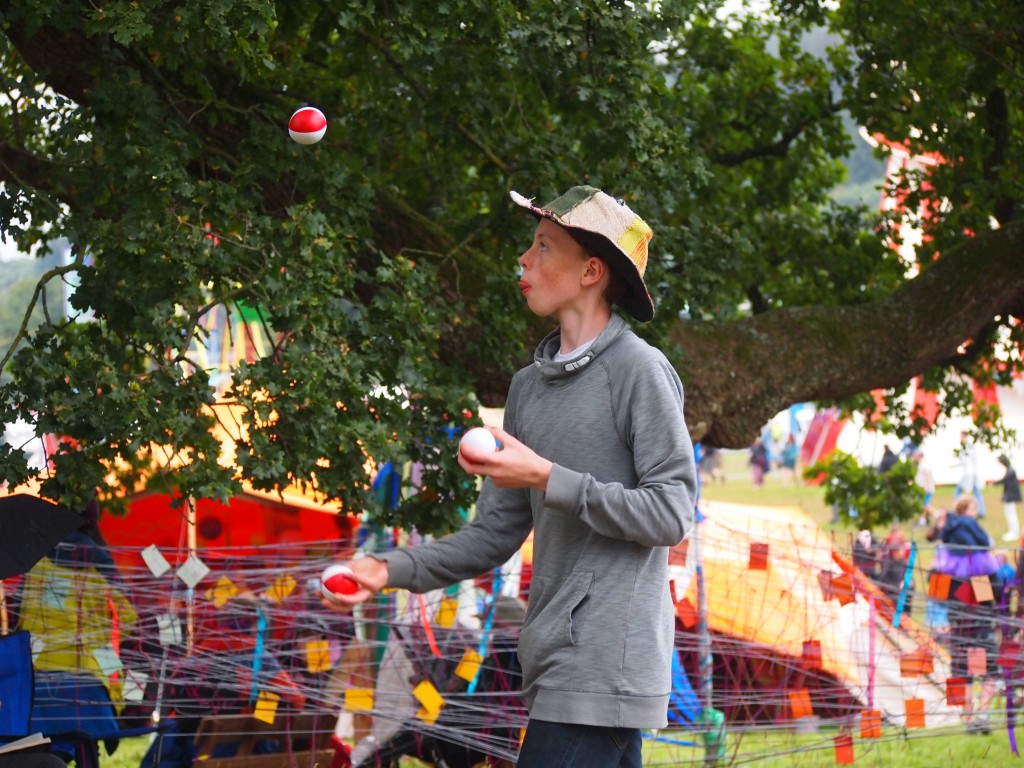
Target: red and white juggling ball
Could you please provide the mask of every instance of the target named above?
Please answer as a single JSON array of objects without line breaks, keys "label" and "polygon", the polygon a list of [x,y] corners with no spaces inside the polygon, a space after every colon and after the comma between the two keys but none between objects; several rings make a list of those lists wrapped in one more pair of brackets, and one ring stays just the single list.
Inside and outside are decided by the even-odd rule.
[{"label": "red and white juggling ball", "polygon": [[305,145],[312,145],[321,140],[325,134],[327,126],[327,122],[323,113],[317,108],[308,106],[300,108],[293,113],[288,124],[289,135],[295,142]]},{"label": "red and white juggling ball", "polygon": [[334,600],[336,595],[352,595],[359,589],[359,584],[352,577],[352,570],[346,566],[337,564],[326,567],[321,576],[321,590],[324,596]]},{"label": "red and white juggling ball", "polygon": [[477,456],[484,456],[497,450],[497,443],[496,439],[490,431],[482,427],[474,427],[465,433],[460,442],[460,451],[464,451],[468,447],[470,458]]}]

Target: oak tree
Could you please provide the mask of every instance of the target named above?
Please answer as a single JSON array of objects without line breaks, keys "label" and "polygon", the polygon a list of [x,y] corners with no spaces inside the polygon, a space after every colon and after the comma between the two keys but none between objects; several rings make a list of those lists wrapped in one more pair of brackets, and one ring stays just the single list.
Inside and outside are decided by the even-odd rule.
[{"label": "oak tree", "polygon": [[[417,462],[426,468],[422,488],[382,519],[443,531],[473,492],[454,460],[454,432],[474,422],[477,404],[500,405],[512,371],[526,363],[547,322],[528,319],[515,288],[516,258],[529,241],[533,222],[507,199],[510,188],[544,202],[575,183],[591,183],[627,200],[655,230],[648,279],[658,308],[655,321],[639,330],[664,348],[686,386],[686,418],[694,438],[723,447],[745,447],[769,417],[795,402],[839,401],[856,408],[870,390],[887,390],[892,429],[921,429],[896,403],[914,378],[940,394],[946,416],[970,409],[969,378],[1004,381],[1019,367],[1024,290],[1021,223],[1024,8],[992,1],[931,4],[777,2],[759,14],[728,13],[719,2],[638,3],[542,0],[295,0],[0,1],[0,61],[4,106],[0,113],[0,233],[26,251],[63,237],[71,256],[39,285],[73,281],[70,318],[49,306],[46,322],[21,334],[3,354],[2,416],[63,437],[43,493],[76,504],[98,486],[108,495],[152,475],[155,451],[175,452],[181,461],[158,463],[184,495],[226,497],[241,479],[268,490],[296,481],[355,510],[373,507],[366,462]],[[899,252],[895,215],[838,204],[830,193],[843,178],[851,121],[935,164],[891,179],[893,192],[924,230],[912,264]],[[309,103],[328,115],[328,134],[314,147],[294,144],[285,129],[291,111]],[[241,424],[234,462],[221,462],[214,403],[229,403]],[[224,328],[206,321],[217,312],[231,316],[249,353],[216,368]],[[15,485],[31,474],[19,444],[0,449],[3,478]],[[804,44],[812,32],[831,41],[820,53]]]}]

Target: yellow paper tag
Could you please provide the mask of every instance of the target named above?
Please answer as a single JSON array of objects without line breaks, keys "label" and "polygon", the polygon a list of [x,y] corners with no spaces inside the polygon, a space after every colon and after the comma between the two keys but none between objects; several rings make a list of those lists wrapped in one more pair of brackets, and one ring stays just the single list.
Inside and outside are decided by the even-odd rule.
[{"label": "yellow paper tag", "polygon": [[457,615],[458,605],[458,601],[451,599],[443,599],[440,603],[435,618],[435,622],[438,626],[445,627],[453,627]]},{"label": "yellow paper tag", "polygon": [[221,576],[217,583],[210,592],[210,596],[215,607],[220,608],[222,607],[237,594],[239,590],[227,576]]},{"label": "yellow paper tag", "polygon": [[455,675],[471,683],[475,678],[483,658],[473,649],[467,648],[464,653],[460,662],[455,671]]},{"label": "yellow paper tag", "polygon": [[444,701],[435,687],[429,680],[423,680],[414,688],[413,693],[417,699],[428,712],[434,713],[438,713],[444,705]]},{"label": "yellow paper tag", "polygon": [[276,712],[280,698],[278,694],[271,692],[266,692],[260,691],[257,698],[254,711],[254,718],[263,722],[270,724],[274,723]]},{"label": "yellow paper tag", "polygon": [[267,591],[267,597],[275,603],[280,603],[296,588],[296,580],[289,574],[285,574],[278,577]]},{"label": "yellow paper tag", "polygon": [[329,649],[329,645],[327,640],[311,640],[306,645],[306,651],[308,670],[313,673],[327,670],[331,668]]},{"label": "yellow paper tag", "polygon": [[432,712],[426,709],[422,709],[417,712],[417,717],[425,723],[429,725],[434,725],[439,717],[440,710]]},{"label": "yellow paper tag", "polygon": [[345,691],[344,700],[344,707],[347,712],[370,711],[374,708],[374,693],[373,689],[350,688]]}]

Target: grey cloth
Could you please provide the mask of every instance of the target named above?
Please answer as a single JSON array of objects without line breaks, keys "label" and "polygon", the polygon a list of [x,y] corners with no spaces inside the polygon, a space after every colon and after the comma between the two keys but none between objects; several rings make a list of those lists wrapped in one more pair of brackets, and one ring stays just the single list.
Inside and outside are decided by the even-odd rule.
[{"label": "grey cloth", "polygon": [[389,586],[423,592],[475,576],[508,561],[535,528],[533,571],[528,609],[518,648],[530,718],[559,722],[616,727],[657,728],[666,726],[674,635],[674,611],[669,590],[668,551],[692,529],[696,496],[696,470],[692,445],[683,419],[683,387],[663,354],[642,340],[615,314],[591,347],[572,360],[553,361],[561,340],[557,330],[541,341],[534,364],[517,372],[511,385],[505,412],[505,430],[554,464],[546,492],[499,488],[485,479],[474,519],[456,533],[427,544],[382,555],[389,565]]}]

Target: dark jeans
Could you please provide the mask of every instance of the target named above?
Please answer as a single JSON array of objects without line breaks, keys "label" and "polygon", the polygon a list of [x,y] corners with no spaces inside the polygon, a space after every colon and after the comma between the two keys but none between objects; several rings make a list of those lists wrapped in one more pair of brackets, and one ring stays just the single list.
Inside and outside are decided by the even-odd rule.
[{"label": "dark jeans", "polygon": [[642,768],[641,744],[642,738],[640,728],[616,728],[558,723],[530,719],[517,764],[517,768]]}]

